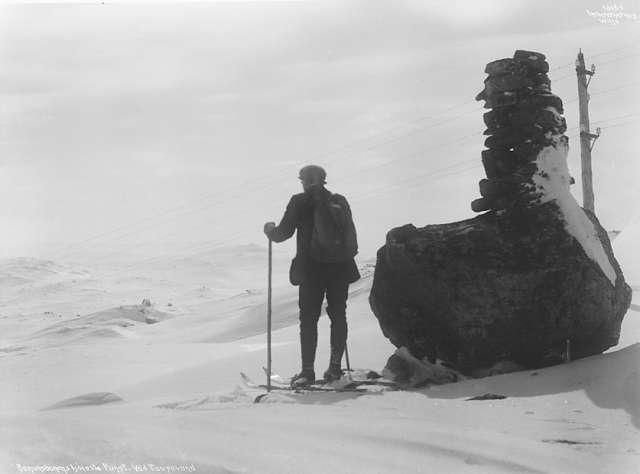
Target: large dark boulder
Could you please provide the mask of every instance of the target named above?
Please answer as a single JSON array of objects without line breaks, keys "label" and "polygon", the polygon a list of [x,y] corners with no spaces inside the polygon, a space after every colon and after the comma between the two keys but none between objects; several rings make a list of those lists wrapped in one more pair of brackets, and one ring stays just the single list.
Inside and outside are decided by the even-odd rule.
[{"label": "large dark boulder", "polygon": [[567,340],[571,357],[577,358],[600,353],[617,344],[622,319],[630,304],[631,292],[613,255],[608,237],[593,215],[589,215],[615,274],[615,285],[595,261],[587,256],[581,244],[565,228],[558,216],[558,205],[550,202],[516,218],[510,214],[488,213],[461,222],[417,228],[410,224],[388,232],[386,245],[379,249],[370,303],[384,333],[396,347],[407,347],[416,358],[447,361],[463,373],[471,374],[476,369],[489,367],[500,361],[512,361],[527,368],[541,367],[561,362],[567,355]]},{"label": "large dark boulder", "polygon": [[477,97],[493,110],[484,115],[488,135],[482,157],[487,177],[479,182],[480,197],[470,205],[475,212],[489,211],[477,217],[459,222],[418,228],[408,225],[391,230],[378,254],[370,303],[384,333],[395,346],[405,348],[418,360],[433,364],[437,359],[464,374],[486,373],[486,369],[505,361],[529,368],[547,366],[568,359],[597,354],[617,344],[622,319],[630,304],[631,292],[614,257],[607,234],[593,214],[581,208],[570,193],[571,178],[567,166],[568,141],[561,99],[551,93],[547,76],[548,65],[543,54],[517,50],[513,57],[487,64],[485,87]]}]

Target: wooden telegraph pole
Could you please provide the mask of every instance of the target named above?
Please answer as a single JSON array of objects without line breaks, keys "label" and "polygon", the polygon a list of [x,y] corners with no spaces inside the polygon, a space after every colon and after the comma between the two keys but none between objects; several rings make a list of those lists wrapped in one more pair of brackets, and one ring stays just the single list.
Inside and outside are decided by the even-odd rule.
[{"label": "wooden telegraph pole", "polygon": [[580,50],[577,57],[576,64],[576,69],[578,85],[580,135],[582,175],[583,203],[583,207],[595,214],[591,157],[591,151],[596,140],[600,134],[600,128],[597,129],[597,135],[590,132],[588,105],[589,99],[587,88],[591,79],[595,72],[595,66],[591,65],[590,71],[585,68],[584,57],[582,51]]}]

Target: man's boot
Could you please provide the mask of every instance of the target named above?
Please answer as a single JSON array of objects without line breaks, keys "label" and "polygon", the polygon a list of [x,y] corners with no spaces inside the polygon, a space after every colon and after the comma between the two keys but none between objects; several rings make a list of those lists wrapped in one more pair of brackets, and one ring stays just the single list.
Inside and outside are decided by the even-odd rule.
[{"label": "man's boot", "polygon": [[329,368],[324,372],[324,376],[323,377],[325,382],[330,382],[341,379],[342,377],[342,371],[340,365],[336,365],[330,364]]},{"label": "man's boot", "polygon": [[291,380],[291,386],[295,388],[296,387],[303,387],[311,385],[315,383],[315,373],[313,368],[307,368],[309,367],[301,369],[303,370],[300,373],[295,375]]},{"label": "man's boot", "polygon": [[323,377],[326,382],[329,382],[340,379],[342,376],[341,364],[344,348],[340,349],[341,348],[332,347],[330,360],[329,367],[325,372]]},{"label": "man's boot", "polygon": [[291,380],[291,387],[302,387],[314,384],[316,380],[314,368],[315,362],[315,355],[317,343],[317,326],[313,324],[301,324],[300,329],[300,334],[302,369],[300,373],[295,375]]}]

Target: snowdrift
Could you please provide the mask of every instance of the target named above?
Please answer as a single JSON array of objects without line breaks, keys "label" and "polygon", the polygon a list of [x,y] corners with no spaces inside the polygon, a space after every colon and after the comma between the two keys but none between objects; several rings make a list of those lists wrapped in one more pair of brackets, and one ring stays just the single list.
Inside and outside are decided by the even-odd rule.
[{"label": "snowdrift", "polygon": [[139,337],[132,328],[139,324],[154,324],[169,319],[172,315],[144,305],[127,305],[83,316],[78,316],[73,319],[57,323],[36,332],[26,340],[32,345],[63,346],[73,343],[84,343],[93,338],[126,337]]},{"label": "snowdrift", "polygon": [[[543,472],[566,473],[636,472],[638,454],[640,333],[623,326],[623,335],[632,342],[624,349],[541,370],[514,373],[405,392],[315,394],[282,394],[263,404],[253,404],[257,391],[241,384],[238,372],[245,371],[255,380],[265,380],[261,367],[265,364],[264,292],[258,291],[220,299],[208,298],[199,306],[191,300],[174,299],[174,307],[207,308],[173,313],[157,324],[147,324],[138,305],[117,307],[49,325],[29,341],[31,350],[1,352],[0,386],[6,388],[0,400],[0,472],[17,472],[16,465],[116,464],[194,465],[199,472],[297,473],[410,472]],[[393,348],[383,335],[367,303],[370,273],[353,288],[348,304],[349,348],[353,367],[381,370]],[[273,294],[281,327],[272,333],[274,369],[287,376],[299,368],[299,345],[295,306],[296,289],[281,285]],[[320,320],[317,365],[322,370],[329,359],[328,317]],[[103,337],[91,332],[106,329],[124,332],[116,337]],[[470,401],[466,399],[487,394],[501,395],[504,399]],[[229,286],[243,287],[243,281],[229,281]],[[227,335],[213,342],[223,329]]]}]

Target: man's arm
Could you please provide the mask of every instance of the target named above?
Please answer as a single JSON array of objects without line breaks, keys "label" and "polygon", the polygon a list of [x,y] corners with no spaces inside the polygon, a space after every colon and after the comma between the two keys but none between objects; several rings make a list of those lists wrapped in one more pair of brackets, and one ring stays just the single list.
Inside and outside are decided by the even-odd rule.
[{"label": "man's arm", "polygon": [[341,196],[344,202],[347,216],[351,219],[352,219],[352,212],[349,204],[347,200],[344,196]]},{"label": "man's arm", "polygon": [[281,242],[290,238],[293,234],[295,232],[298,218],[298,206],[296,201],[293,196],[288,204],[283,217],[281,220],[279,225],[267,230],[265,227],[265,232],[269,238],[275,242]]}]

